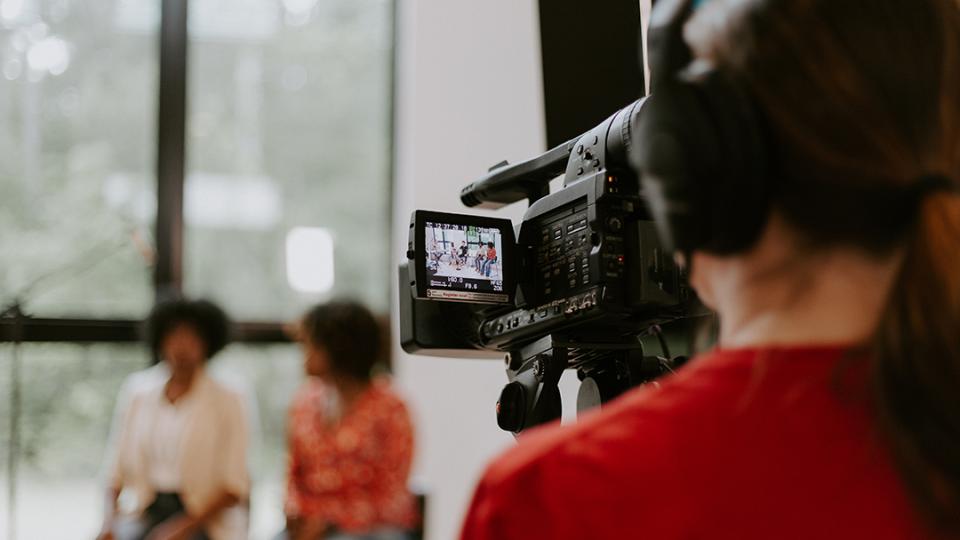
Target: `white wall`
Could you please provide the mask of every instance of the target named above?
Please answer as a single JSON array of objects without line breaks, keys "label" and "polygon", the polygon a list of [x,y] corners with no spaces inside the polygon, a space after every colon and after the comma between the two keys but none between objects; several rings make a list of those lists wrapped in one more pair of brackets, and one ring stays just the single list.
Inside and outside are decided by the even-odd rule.
[{"label": "white wall", "polygon": [[[513,162],[534,156],[545,149],[537,2],[533,0],[408,0],[398,2],[399,24],[397,40],[398,54],[394,247],[393,260],[398,264],[403,258],[410,212],[415,208],[472,213],[459,203],[459,188],[486,172],[487,168],[505,158]],[[418,451],[414,474],[429,492],[427,535],[429,540],[448,540],[457,537],[464,510],[483,466],[499,451],[512,444],[512,437],[496,428],[494,404],[506,379],[501,361],[449,359],[405,355],[396,345],[397,381],[411,403],[418,429]],[[501,211],[498,215],[519,219],[523,204]],[[394,284],[394,310],[396,314],[396,288]]]}]

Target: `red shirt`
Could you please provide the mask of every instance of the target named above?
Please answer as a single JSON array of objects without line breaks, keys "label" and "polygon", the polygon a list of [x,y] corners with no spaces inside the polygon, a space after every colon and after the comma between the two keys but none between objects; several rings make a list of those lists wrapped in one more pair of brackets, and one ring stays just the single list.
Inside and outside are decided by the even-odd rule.
[{"label": "red shirt", "polygon": [[928,537],[914,513],[887,450],[873,427],[862,362],[844,361],[844,349],[827,347],[717,351],[697,359],[659,385],[641,387],[569,427],[549,426],[520,437],[518,446],[491,464],[477,489],[462,532],[462,540],[594,539],[899,539]]},{"label": "red shirt", "polygon": [[413,451],[412,426],[404,403],[391,391],[385,382],[376,382],[358,398],[343,418],[331,422],[328,417],[328,391],[318,381],[307,381],[295,395],[289,414],[289,463],[286,511],[287,515],[320,518],[346,532],[364,532],[386,526],[409,528],[416,524],[415,504],[407,486]]}]

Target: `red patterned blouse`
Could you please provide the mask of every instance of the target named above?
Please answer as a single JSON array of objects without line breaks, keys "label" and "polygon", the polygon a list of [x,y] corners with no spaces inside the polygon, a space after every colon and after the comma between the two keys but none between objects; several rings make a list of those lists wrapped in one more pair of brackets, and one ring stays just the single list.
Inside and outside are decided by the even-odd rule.
[{"label": "red patterned blouse", "polygon": [[392,392],[385,381],[375,381],[356,401],[343,418],[331,421],[329,411],[329,392],[320,381],[309,380],[296,392],[289,413],[289,461],[286,515],[319,519],[346,532],[362,532],[386,526],[409,528],[415,524],[417,517],[413,499],[407,487],[413,449],[412,427],[407,410],[401,399]]}]

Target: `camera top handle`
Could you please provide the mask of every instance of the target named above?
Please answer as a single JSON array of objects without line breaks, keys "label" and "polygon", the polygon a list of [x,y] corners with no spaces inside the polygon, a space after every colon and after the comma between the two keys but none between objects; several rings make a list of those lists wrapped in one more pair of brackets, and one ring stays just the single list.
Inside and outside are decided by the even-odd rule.
[{"label": "camera top handle", "polygon": [[[619,167],[628,167],[628,155],[631,150],[632,133],[646,98],[640,98],[620,110],[592,129],[534,158],[511,166],[505,161],[491,168],[487,175],[463,188],[460,197],[463,204],[468,207],[498,208],[525,199],[531,204],[548,195],[550,191],[549,182],[567,172],[566,183],[580,179],[568,167],[575,167],[571,155],[575,147],[580,149],[599,146],[605,158],[592,161],[596,167],[604,166],[608,168],[615,164]],[[575,157],[581,161],[585,158],[593,160],[588,151]]]},{"label": "camera top handle", "polygon": [[461,191],[460,199],[468,207],[498,208],[525,199],[531,204],[537,200],[549,194],[549,182],[564,173],[571,153],[578,138],[577,137],[550,150],[534,158],[511,166],[505,161],[492,167],[486,176],[465,186]]}]

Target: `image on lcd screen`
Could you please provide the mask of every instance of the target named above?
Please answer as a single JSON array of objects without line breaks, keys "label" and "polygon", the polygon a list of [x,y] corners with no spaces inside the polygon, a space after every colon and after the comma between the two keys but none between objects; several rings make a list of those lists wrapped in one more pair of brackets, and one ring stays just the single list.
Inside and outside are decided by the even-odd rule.
[{"label": "image on lcd screen", "polygon": [[[425,222],[426,274],[427,288],[435,292],[430,296],[445,297],[457,293],[476,293],[479,297],[485,293],[497,295],[504,293],[503,276],[503,267],[502,232],[496,228],[457,224]],[[442,293],[449,290],[450,295]]]}]

